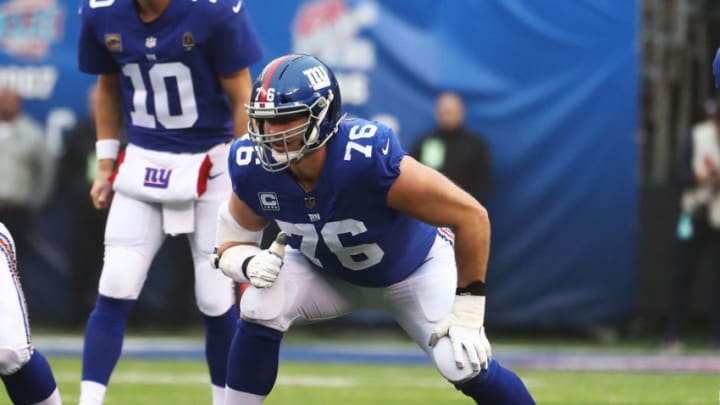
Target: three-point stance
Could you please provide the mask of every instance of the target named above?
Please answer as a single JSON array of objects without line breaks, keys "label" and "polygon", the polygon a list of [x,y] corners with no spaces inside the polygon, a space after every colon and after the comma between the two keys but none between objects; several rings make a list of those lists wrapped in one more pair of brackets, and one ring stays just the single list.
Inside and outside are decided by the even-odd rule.
[{"label": "three-point stance", "polygon": [[[406,155],[389,127],[362,119],[344,119],[341,113],[341,94],[332,70],[315,58],[307,55],[286,55],[269,63],[255,81],[248,110],[251,121],[248,136],[234,142],[229,158],[233,193],[227,205],[220,208],[217,227],[218,267],[234,280],[252,282],[241,302],[241,317],[230,350],[225,404],[261,404],[273,387],[277,375],[279,346],[284,332],[296,322],[322,320],[341,316],[361,308],[376,306],[387,310],[407,333],[431,357],[442,375],[479,404],[530,404],[534,402],[519,377],[493,360],[484,329],[485,275],[489,252],[490,228],[487,212],[477,201],[440,174]],[[273,220],[283,233],[268,250],[258,249],[262,229]]]},{"label": "three-point stance", "polygon": [[[85,336],[80,404],[98,405],[103,403],[110,376],[120,356],[128,314],[140,293],[152,260],[167,234],[187,234],[193,256],[196,301],[206,323],[206,354],[215,405],[223,403],[227,353],[237,315],[232,280],[211,268],[206,258],[212,252],[217,208],[228,196],[229,178],[225,164],[230,140],[247,129],[247,116],[243,107],[252,89],[248,66],[260,58],[260,50],[255,33],[245,9],[238,0],[196,1],[178,0],[84,0],[81,9],[82,26],[79,43],[79,66],[82,71],[99,75],[96,112],[98,173],[90,192],[96,209],[110,208],[106,225],[104,263],[99,284],[99,297],[89,318]],[[123,121],[129,145],[123,157],[118,159],[118,135]],[[110,180],[116,160],[120,161],[116,175]]]}]

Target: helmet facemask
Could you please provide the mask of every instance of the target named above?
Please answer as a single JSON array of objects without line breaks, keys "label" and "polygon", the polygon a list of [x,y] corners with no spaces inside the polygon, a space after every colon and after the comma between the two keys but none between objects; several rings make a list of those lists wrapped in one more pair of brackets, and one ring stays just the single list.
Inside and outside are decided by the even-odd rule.
[{"label": "helmet facemask", "polygon": [[[319,97],[310,105],[304,104],[290,105],[275,107],[270,103],[252,103],[246,107],[250,120],[248,124],[248,132],[260,162],[264,169],[270,172],[277,172],[285,169],[292,163],[299,160],[307,154],[323,146],[337,130],[337,123],[330,133],[320,142],[320,128],[326,118],[334,97],[332,90],[330,90],[327,97]],[[304,114],[307,118],[305,122],[288,129],[271,133],[265,133],[264,121],[270,119],[287,118],[288,122],[296,119]],[[288,142],[299,136],[303,136],[300,149],[292,151],[288,149]],[[272,145],[281,142],[282,151],[275,150]]]}]

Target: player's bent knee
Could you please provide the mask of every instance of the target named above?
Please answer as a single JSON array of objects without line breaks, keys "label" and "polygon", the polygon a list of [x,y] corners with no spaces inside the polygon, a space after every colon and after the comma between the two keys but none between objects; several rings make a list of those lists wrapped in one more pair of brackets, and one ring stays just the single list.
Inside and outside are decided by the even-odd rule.
[{"label": "player's bent knee", "polygon": [[217,294],[213,297],[198,297],[196,301],[198,309],[203,315],[213,317],[219,316],[224,314],[231,308],[234,303],[234,299],[231,294]]},{"label": "player's bent knee", "polygon": [[243,294],[240,305],[241,309],[241,316],[244,320],[278,330],[282,332],[286,332],[292,321],[284,310],[286,299],[284,290],[278,285],[274,285],[273,287],[265,289],[250,287]]},{"label": "player's bent knee", "polygon": [[29,347],[18,348],[20,349],[4,347],[0,347],[0,375],[7,376],[14,374],[18,371],[29,361],[31,356]]},{"label": "player's bent knee", "polygon": [[204,315],[213,317],[225,314],[235,302],[235,290],[233,281],[215,269],[211,269],[206,257],[204,263],[195,262],[196,274],[195,290],[196,300],[196,304],[200,312]]},{"label": "player's bent knee", "polygon": [[480,373],[477,371],[473,371],[467,358],[465,360],[465,367],[461,369],[456,366],[451,342],[449,338],[445,337],[439,340],[432,350],[431,353],[434,364],[443,377],[453,384],[458,384],[469,380]]},{"label": "player's bent knee", "polygon": [[151,263],[149,258],[132,249],[121,247],[110,247],[106,250],[105,259],[105,263],[101,275],[99,283],[99,293],[105,296],[120,299],[138,299],[149,268]]}]

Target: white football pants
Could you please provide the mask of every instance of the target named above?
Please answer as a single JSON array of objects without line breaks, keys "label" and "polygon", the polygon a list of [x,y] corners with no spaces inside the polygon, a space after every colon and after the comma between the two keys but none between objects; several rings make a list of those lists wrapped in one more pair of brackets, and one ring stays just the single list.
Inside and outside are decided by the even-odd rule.
[{"label": "white football pants", "polygon": [[[106,223],[104,265],[99,284],[99,293],[112,298],[123,299],[138,299],[152,261],[166,236],[163,230],[162,208],[161,204],[135,200],[121,193],[115,193]],[[223,148],[215,148],[210,151],[210,158],[213,163],[207,185],[207,190],[195,203],[194,233],[188,234],[194,265],[195,295],[199,310],[204,314],[210,316],[218,316],[224,314],[235,301],[232,280],[224,275],[221,271],[211,268],[208,258],[214,248],[217,212],[220,204],[229,198],[231,191],[231,185],[226,162],[229,145]]]},{"label": "white football pants", "polygon": [[[320,272],[297,250],[288,247],[282,268],[276,281],[271,288],[263,289],[251,287],[244,292],[241,302],[241,315],[244,319],[284,332],[294,323],[309,322],[335,318],[364,308],[378,308],[386,310],[424,351],[432,355],[428,343],[436,323],[451,311],[457,285],[457,273],[453,247],[444,239],[437,237],[424,263],[405,280],[383,288],[360,287]],[[437,361],[454,362],[451,351],[442,354],[447,359],[433,359]]]},{"label": "white football pants", "polygon": [[10,375],[16,372],[29,361],[33,351],[30,335],[25,299],[21,287],[16,266],[15,246],[11,235],[6,227],[0,222],[0,375]]}]

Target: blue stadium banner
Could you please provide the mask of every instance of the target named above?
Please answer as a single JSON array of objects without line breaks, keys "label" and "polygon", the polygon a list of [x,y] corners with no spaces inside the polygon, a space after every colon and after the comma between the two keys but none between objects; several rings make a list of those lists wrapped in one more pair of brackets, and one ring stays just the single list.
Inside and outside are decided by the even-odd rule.
[{"label": "blue stadium banner", "polygon": [[[355,0],[245,0],[264,49],[265,58],[251,69],[254,76],[267,61],[289,52],[313,53],[334,68],[341,83],[343,100],[348,113],[382,121],[395,128],[404,147],[411,149],[420,134],[433,126],[433,103],[439,91],[456,90],[466,101],[468,127],[484,134],[494,154],[493,191],[488,204],[493,229],[487,319],[491,326],[573,326],[622,321],[633,312],[636,288],[639,184],[636,133],[638,112],[639,62],[639,5],[637,0],[542,0],[407,0],[385,1]],[[49,139],[59,142],[62,132],[86,111],[85,89],[95,79],[77,72],[78,1],[48,0],[0,0],[0,85],[14,85],[27,100],[27,109],[47,126]]]},{"label": "blue stadium banner", "polygon": [[45,126],[49,141],[57,152],[61,146],[63,133],[75,123],[77,119],[87,113],[86,88],[95,80],[91,76],[83,75],[77,71],[76,62],[77,55],[76,44],[79,31],[79,19],[77,13],[79,2],[58,0],[10,0],[0,2],[0,87],[12,87],[24,98],[25,109]]},{"label": "blue stadium banner", "polygon": [[494,156],[493,191],[488,204],[492,226],[492,246],[488,280],[489,291],[487,318],[491,325],[518,326],[573,326],[624,321],[633,311],[636,290],[638,218],[637,131],[639,71],[638,36],[639,2],[619,0],[460,0],[366,1],[362,0],[264,1],[252,0],[245,2],[256,22],[267,60],[288,52],[312,53],[324,60],[337,72],[346,109],[353,114],[389,123],[396,129],[405,148],[409,150],[422,132],[432,127],[434,98],[445,89],[458,91],[466,102],[468,126],[486,135]]}]

